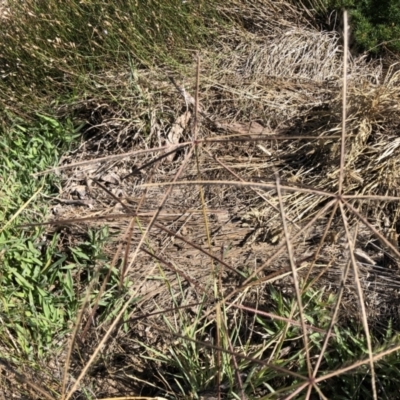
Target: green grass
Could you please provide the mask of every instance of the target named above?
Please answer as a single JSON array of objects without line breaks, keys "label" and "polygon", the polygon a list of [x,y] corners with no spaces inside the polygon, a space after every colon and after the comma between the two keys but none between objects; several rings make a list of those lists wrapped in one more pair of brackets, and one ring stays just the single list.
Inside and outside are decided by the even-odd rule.
[{"label": "green grass", "polygon": [[79,302],[76,291],[76,274],[81,273],[101,260],[101,251],[102,245],[109,235],[105,229],[98,232],[89,231],[88,240],[81,245],[70,249],[70,254],[60,251],[60,233],[48,236],[42,227],[27,228],[21,229],[20,224],[42,221],[48,213],[47,197],[58,193],[59,179],[53,175],[37,178],[31,175],[56,165],[61,155],[77,137],[77,131],[69,120],[62,122],[39,114],[34,122],[27,124],[16,118],[10,128],[2,130],[0,137],[0,177],[1,181],[0,192],[0,249],[1,259],[0,288],[0,311],[2,322],[0,329],[0,340],[8,342],[10,337],[15,337],[15,350],[31,359],[43,357],[54,345],[55,337],[67,332],[70,327],[67,322],[74,319]]},{"label": "green grass", "polygon": [[[335,20],[332,16],[337,14],[336,29],[342,26],[341,13],[345,8],[349,11],[352,33],[354,40],[354,45],[359,51],[363,51],[376,56],[382,56],[386,51],[400,53],[400,3],[396,0],[377,1],[373,0],[305,0],[304,5],[315,12],[318,17],[321,21],[330,19]],[[295,4],[297,0],[291,0]]]},{"label": "green grass", "polygon": [[[172,344],[162,351],[155,346],[150,346],[138,341],[143,350],[143,354],[153,363],[153,368],[160,368],[165,372],[162,377],[172,385],[176,386],[183,397],[195,398],[208,392],[216,394],[218,386],[227,398],[240,399],[241,390],[250,399],[270,399],[288,395],[304,382],[295,377],[285,375],[269,365],[279,366],[306,376],[307,372],[300,327],[266,317],[261,310],[253,309],[254,313],[251,319],[244,317],[243,313],[229,311],[223,308],[220,321],[221,329],[217,332],[217,324],[214,318],[206,320],[202,316],[204,311],[201,305],[191,309],[179,308],[180,302],[174,300],[176,311],[163,317],[165,324],[169,329],[167,336],[171,335],[175,338]],[[368,356],[365,334],[359,322],[345,319],[340,325],[335,327],[329,350],[324,353],[321,369],[324,373],[334,371]],[[370,398],[370,372],[367,366],[363,367],[319,383],[320,390],[330,399]],[[309,325],[327,330],[331,317],[331,313],[336,301],[336,296],[323,290],[317,291],[310,289],[304,293],[302,300],[308,310],[305,317]],[[376,371],[380,387],[378,392],[395,393],[399,383],[398,351],[376,364]],[[265,290],[270,302],[267,313],[289,319],[298,320],[297,301],[285,295],[271,285]],[[324,335],[317,330],[309,334],[311,359],[316,360],[320,353]],[[396,342],[398,338],[389,327],[384,337],[371,336],[376,351],[384,349],[390,341]],[[181,292],[175,293],[171,292],[171,298],[182,298],[184,294],[181,287]],[[163,336],[168,332],[160,332]],[[237,355],[230,354],[233,350]],[[149,385],[158,383],[153,381]]]}]

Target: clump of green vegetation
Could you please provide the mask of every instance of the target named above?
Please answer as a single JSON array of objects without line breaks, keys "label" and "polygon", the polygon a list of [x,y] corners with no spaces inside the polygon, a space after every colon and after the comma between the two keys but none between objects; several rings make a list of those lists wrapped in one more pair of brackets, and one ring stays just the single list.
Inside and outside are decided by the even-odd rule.
[{"label": "clump of green vegetation", "polygon": [[22,230],[17,226],[21,223],[35,221],[48,210],[42,199],[42,195],[49,195],[55,191],[57,180],[54,176],[33,179],[31,174],[53,166],[57,163],[61,152],[66,150],[77,134],[69,121],[63,124],[49,117],[39,115],[34,123],[26,124],[23,120],[15,119],[12,127],[1,129],[0,142],[1,155],[0,160],[0,219],[2,223],[0,234],[1,273],[0,278],[0,309],[3,321],[0,330],[0,342],[12,336],[6,332],[12,332],[18,339],[15,343],[19,351],[30,356],[43,355],[50,345],[55,333],[61,329],[66,317],[72,317],[65,308],[55,288],[61,281],[69,296],[73,296],[73,291],[67,276],[60,268],[65,260],[57,251],[58,234],[50,239],[45,237],[43,229],[38,227]]},{"label": "clump of green vegetation", "polygon": [[305,3],[307,7],[313,8],[319,15],[329,15],[334,11],[339,12],[338,19],[340,27],[341,21],[341,13],[345,8],[349,11],[351,26],[352,24],[352,36],[356,46],[361,51],[367,51],[375,55],[381,54],[386,50],[396,52],[400,52],[400,3],[396,0],[388,0],[384,1],[372,0],[310,0]]},{"label": "clump of green vegetation", "polygon": [[[295,366],[293,370],[307,376],[307,368],[301,336],[301,328],[297,326],[290,326],[285,322],[271,319],[254,309],[254,331],[245,327],[250,323],[238,314],[233,318],[227,314],[227,310],[223,308],[221,315],[220,343],[228,343],[237,351],[236,367],[240,373],[242,389],[244,393],[262,393],[265,388],[278,388],[274,394],[282,396],[291,393],[302,384],[302,380],[289,375],[284,375],[270,366],[274,364],[287,369],[289,365]],[[239,398],[234,357],[227,352],[222,354],[218,365],[213,332],[218,327],[210,325],[202,320],[202,306],[198,307],[194,316],[191,312],[176,305],[177,311],[173,317],[162,316],[172,336],[181,338],[163,352],[138,341],[149,358],[158,367],[163,366],[167,372],[164,376],[175,383],[184,396],[190,393],[193,398],[204,393],[216,391],[215,382],[220,378],[222,390],[227,392],[228,398]],[[348,321],[348,325],[335,326],[330,348],[321,358],[322,371],[335,371],[350,363],[366,357],[368,353],[365,334],[359,325],[354,321]],[[356,398],[370,398],[371,376],[367,366],[348,372],[319,383],[320,388],[328,399]],[[309,311],[304,316],[308,324],[324,329],[328,329],[332,309],[338,299],[332,293],[328,294],[323,289],[318,291],[311,289],[303,294],[303,302],[309,306]],[[376,364],[376,373],[382,386],[379,391],[394,392],[399,383],[398,370],[399,366],[398,351]],[[293,318],[298,314],[296,301],[270,285],[266,290],[270,299],[269,312],[283,318]],[[311,359],[317,360],[321,353],[324,334],[316,330],[309,335]],[[382,339],[372,335],[372,340],[377,351],[384,349],[387,343],[394,342],[393,331],[390,326]],[[275,398],[272,394],[258,397],[265,399]]]},{"label": "clump of green vegetation", "polygon": [[369,51],[376,54],[385,49],[388,49],[396,52],[400,51],[400,3],[394,0],[382,1],[371,0],[359,1],[341,1],[335,0],[329,7],[335,6],[335,8],[339,6],[348,8],[350,11],[351,20],[354,27],[353,32],[354,38],[357,44],[361,49]]},{"label": "clump of green vegetation", "polygon": [[[0,343],[7,348],[13,346],[18,354],[23,354],[30,359],[42,358],[48,350],[54,347],[54,340],[57,335],[67,332],[70,328],[68,321],[74,320],[79,301],[79,295],[76,291],[77,276],[91,273],[85,272],[100,262],[106,262],[102,253],[102,246],[109,236],[106,227],[98,231],[89,231],[87,240],[79,246],[70,246],[69,252],[60,251],[60,233],[48,236],[42,226],[21,228],[20,224],[40,221],[47,212],[46,197],[57,193],[58,179],[54,174],[33,179],[32,174],[56,165],[62,152],[66,150],[77,134],[70,121],[61,122],[43,115],[38,115],[36,120],[29,124],[15,118],[12,127],[2,129],[0,137],[0,219],[3,223],[0,227],[0,255],[1,263],[0,286],[0,312],[1,316]],[[14,343],[8,343],[11,337],[15,337]]]}]

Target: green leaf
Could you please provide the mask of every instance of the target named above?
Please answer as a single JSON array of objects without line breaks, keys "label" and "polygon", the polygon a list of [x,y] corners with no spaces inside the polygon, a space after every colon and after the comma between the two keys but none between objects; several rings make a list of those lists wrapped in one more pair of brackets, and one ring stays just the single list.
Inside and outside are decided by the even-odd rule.
[{"label": "green leaf", "polygon": [[71,248],[72,253],[78,257],[84,260],[90,261],[90,259],[79,247],[77,248]]},{"label": "green leaf", "polygon": [[44,121],[48,122],[52,127],[56,128],[60,127],[60,125],[58,121],[54,119],[49,117],[42,114],[37,113],[37,116],[41,118]]},{"label": "green leaf", "polygon": [[51,319],[51,313],[50,308],[47,301],[45,299],[43,302],[43,310],[45,315],[47,319]]},{"label": "green leaf", "polygon": [[60,269],[63,270],[69,270],[73,269],[77,267],[77,265],[73,263],[69,264],[61,267]]},{"label": "green leaf", "polygon": [[17,281],[20,285],[24,286],[29,289],[34,290],[34,288],[21,274],[14,270],[13,269],[12,273],[15,277]]},{"label": "green leaf", "polygon": [[73,300],[74,298],[73,281],[72,276],[70,270],[67,270],[66,274],[65,275],[65,281],[64,279],[65,285],[65,289],[70,299]]}]

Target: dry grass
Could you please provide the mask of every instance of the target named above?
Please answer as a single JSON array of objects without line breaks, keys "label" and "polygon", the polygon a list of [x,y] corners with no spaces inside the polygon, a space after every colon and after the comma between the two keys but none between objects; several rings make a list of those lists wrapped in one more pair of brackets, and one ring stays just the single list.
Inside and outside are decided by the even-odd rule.
[{"label": "dry grass", "polygon": [[[49,398],[115,398],[130,393],[166,396],[170,398],[313,398],[336,398],[332,388],[350,371],[369,382],[353,384],[359,399],[372,389],[372,398],[393,398],[386,391],[379,360],[400,350],[395,333],[387,336],[390,318],[399,306],[398,196],[399,146],[399,72],[389,68],[385,76],[380,65],[361,58],[348,60],[334,33],[315,32],[292,6],[267,1],[246,5],[236,1],[218,11],[241,22],[212,47],[202,50],[197,74],[195,61],[181,69],[181,75],[166,68],[139,70],[133,81],[129,73],[114,70],[102,73],[101,80],[108,93],[118,92],[122,108],[105,103],[92,108],[90,101],[80,101],[60,109],[59,113],[75,112],[84,116],[91,109],[88,133],[77,150],[66,156],[57,170],[64,182],[50,226],[69,226],[70,241],[81,235],[82,227],[108,224],[113,235],[107,247],[112,269],[117,267],[123,301],[110,318],[103,318],[95,294],[102,295],[107,282],[94,275],[66,353],[62,355],[59,386],[46,385]],[[363,327],[361,350],[346,358],[341,355],[330,364],[329,358],[340,347],[337,342],[353,326]],[[383,344],[371,340],[383,331],[386,336]],[[283,11],[289,16],[279,23],[275,16]]]}]

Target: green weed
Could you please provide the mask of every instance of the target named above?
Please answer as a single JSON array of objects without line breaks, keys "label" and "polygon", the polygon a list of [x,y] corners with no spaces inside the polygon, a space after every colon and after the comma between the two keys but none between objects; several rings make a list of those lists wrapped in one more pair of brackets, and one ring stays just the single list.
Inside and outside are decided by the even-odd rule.
[{"label": "green weed", "polygon": [[58,178],[54,176],[34,178],[32,174],[56,165],[61,155],[78,136],[70,121],[60,122],[55,119],[39,114],[34,124],[27,125],[17,118],[11,128],[2,132],[0,139],[0,177],[1,181],[0,212],[0,251],[1,257],[0,288],[0,306],[3,323],[0,329],[0,338],[4,340],[10,334],[16,337],[16,350],[25,354],[30,358],[41,357],[55,345],[55,337],[65,333],[69,329],[68,322],[74,319],[79,302],[74,286],[74,275],[77,269],[76,264],[87,266],[95,264],[101,257],[101,239],[108,234],[104,231],[98,235],[93,232],[89,233],[89,241],[83,253],[80,248],[71,249],[76,265],[70,262],[65,252],[60,251],[59,246],[60,235],[56,233],[51,237],[46,235],[44,229],[38,227],[21,229],[18,225],[29,222],[42,221],[47,212],[46,202],[41,199],[41,195],[51,195],[57,192]]}]

